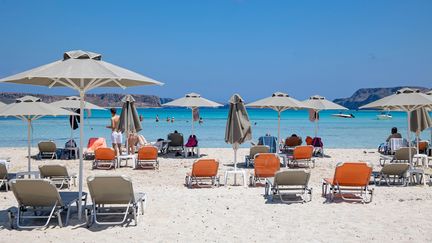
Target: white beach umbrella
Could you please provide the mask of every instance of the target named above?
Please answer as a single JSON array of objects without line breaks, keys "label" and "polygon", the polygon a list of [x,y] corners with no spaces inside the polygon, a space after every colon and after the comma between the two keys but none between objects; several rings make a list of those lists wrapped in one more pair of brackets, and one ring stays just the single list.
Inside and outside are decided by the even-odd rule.
[{"label": "white beach umbrella", "polygon": [[0,108],[1,108],[5,106],[6,106],[6,104],[2,102],[0,102]]},{"label": "white beach umbrella", "polygon": [[0,116],[6,116],[4,117],[12,116],[27,122],[28,126],[28,171],[31,171],[31,122],[45,116],[77,115],[76,114],[67,110],[42,102],[40,98],[35,97],[31,96],[24,96],[24,97],[17,99],[16,102],[2,107],[0,109]]},{"label": "white beach umbrella", "polygon": [[319,112],[322,110],[348,110],[347,108],[328,100],[325,97],[317,95],[312,96],[308,99],[303,101],[303,104],[313,110],[316,114],[315,121],[314,119],[315,125],[315,137],[317,137],[318,129]]},{"label": "white beach umbrella", "polygon": [[191,119],[192,127],[192,133],[190,134],[194,135],[194,118],[193,113],[194,109],[195,109],[199,107],[216,107],[223,106],[220,104],[204,98],[199,95],[199,94],[194,93],[190,93],[188,94],[187,94],[183,97],[164,104],[161,106],[163,106],[186,107],[191,109],[192,111],[192,121]]},{"label": "white beach umbrella", "polygon": [[309,108],[308,106],[284,93],[279,92],[275,92],[269,97],[250,103],[246,105],[246,107],[263,108],[267,108],[272,109],[278,112],[278,133],[277,131],[278,144],[280,141],[280,124],[281,112],[286,111],[284,110],[292,109],[296,110],[298,109]]},{"label": "white beach umbrella", "polygon": [[[76,112],[80,109],[81,102],[80,97],[74,96],[69,96],[64,99],[50,103],[51,104],[57,107],[67,109],[71,111]],[[84,109],[87,110],[105,110],[105,108],[100,107],[96,105],[86,101],[84,101]],[[71,117],[72,124],[71,125],[71,141],[73,138],[73,133],[74,127],[75,117]]]},{"label": "white beach umbrella", "polygon": [[[366,108],[373,109],[379,109],[396,110],[403,111],[407,112],[407,138],[409,143],[409,147],[411,148],[410,127],[410,120],[411,112],[420,108],[427,107],[432,105],[432,97],[420,92],[418,89],[403,88],[399,90],[394,94],[383,98],[360,107],[361,110]],[[410,161],[411,163],[411,150],[409,150]]]},{"label": "white beach umbrella", "polygon": [[[101,60],[102,58],[101,54],[79,50],[66,52],[63,55],[63,59],[20,73],[1,79],[0,82],[6,82],[44,86],[50,87],[68,87],[78,91],[80,99],[80,153],[79,176],[79,197],[82,197],[83,175],[83,140],[84,136],[83,132],[84,120],[84,96],[86,92],[98,87],[118,87],[123,88],[135,86],[152,85],[163,85],[163,83],[157,81],[134,72]],[[81,219],[82,205],[79,203],[79,219]]]}]

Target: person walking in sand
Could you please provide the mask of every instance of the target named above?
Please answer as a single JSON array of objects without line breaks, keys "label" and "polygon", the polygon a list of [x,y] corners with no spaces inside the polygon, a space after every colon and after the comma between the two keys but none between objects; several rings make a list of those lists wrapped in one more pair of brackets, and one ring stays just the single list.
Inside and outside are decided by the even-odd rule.
[{"label": "person walking in sand", "polygon": [[111,129],[112,133],[111,132],[112,146],[115,151],[116,155],[120,155],[121,151],[122,138],[122,134],[118,129],[120,118],[116,113],[116,109],[115,108],[111,108],[110,110],[111,114],[111,121],[110,119],[111,125],[107,126],[107,128]]}]

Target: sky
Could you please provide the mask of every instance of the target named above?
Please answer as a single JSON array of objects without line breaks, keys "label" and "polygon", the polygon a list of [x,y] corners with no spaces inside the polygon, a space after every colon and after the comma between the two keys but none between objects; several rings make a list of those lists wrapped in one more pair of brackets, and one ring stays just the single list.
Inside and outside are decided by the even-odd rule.
[{"label": "sky", "polygon": [[[178,98],[189,92],[199,93],[204,97],[225,103],[233,93],[239,93],[247,102],[266,97],[277,91],[282,91],[299,100],[306,99],[309,95],[319,94],[331,99],[351,96],[358,88],[410,85],[432,87],[432,1],[364,0],[319,1],[259,0],[206,0],[102,1],[49,1],[0,0],[0,77],[4,77],[61,59],[64,51],[80,49],[101,53],[104,60],[132,70],[165,83],[162,87],[142,87],[123,90],[118,88],[96,88],[93,93],[116,93],[153,94],[162,97]],[[69,95],[77,92],[66,88],[52,88],[7,84],[0,84],[1,92],[26,92]]]}]

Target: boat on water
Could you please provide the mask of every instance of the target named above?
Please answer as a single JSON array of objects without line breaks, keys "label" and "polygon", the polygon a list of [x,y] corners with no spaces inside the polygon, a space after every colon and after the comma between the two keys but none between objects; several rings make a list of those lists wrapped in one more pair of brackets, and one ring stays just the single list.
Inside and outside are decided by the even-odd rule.
[{"label": "boat on water", "polygon": [[392,115],[389,113],[384,113],[377,115],[377,119],[380,120],[388,120],[392,119]]},{"label": "boat on water", "polygon": [[352,114],[348,114],[340,113],[338,114],[333,114],[331,115],[337,117],[342,118],[354,118],[356,117]]}]

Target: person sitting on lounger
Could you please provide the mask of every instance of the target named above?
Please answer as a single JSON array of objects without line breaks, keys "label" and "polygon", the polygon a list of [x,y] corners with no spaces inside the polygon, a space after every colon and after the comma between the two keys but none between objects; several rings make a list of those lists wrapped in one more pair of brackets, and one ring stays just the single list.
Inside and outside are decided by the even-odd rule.
[{"label": "person sitting on lounger", "polygon": [[290,137],[286,138],[285,142],[285,146],[288,147],[294,147],[302,144],[302,140],[301,137],[297,136],[296,134],[292,134]]},{"label": "person sitting on lounger", "polygon": [[385,140],[388,142],[389,142],[391,138],[402,138],[401,134],[399,133],[398,132],[397,128],[395,127],[394,126],[391,130],[391,135],[389,135],[389,137]]},{"label": "person sitting on lounger", "polygon": [[149,144],[146,140],[144,136],[140,134],[136,133],[130,133],[128,137],[128,153],[133,155],[136,150],[135,151],[135,147],[137,147],[137,150],[141,147]]}]

